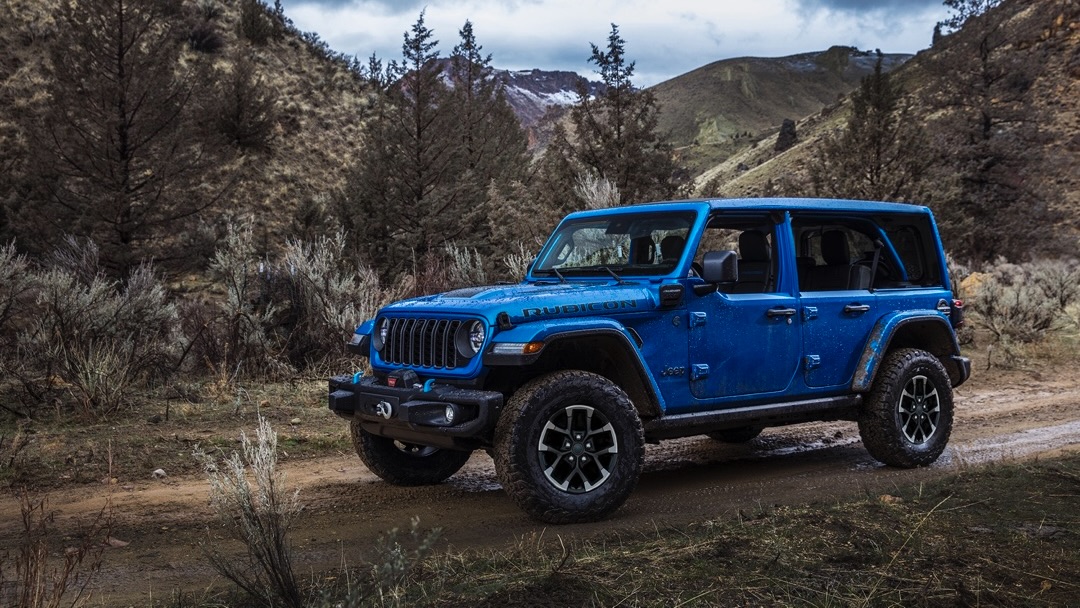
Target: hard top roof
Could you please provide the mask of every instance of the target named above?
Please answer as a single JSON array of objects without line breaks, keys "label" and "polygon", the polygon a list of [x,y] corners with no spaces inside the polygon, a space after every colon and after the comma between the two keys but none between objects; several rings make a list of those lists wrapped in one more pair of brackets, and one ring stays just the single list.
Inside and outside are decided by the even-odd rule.
[{"label": "hard top roof", "polygon": [[714,210],[792,210],[842,212],[855,212],[924,213],[928,212],[925,206],[902,203],[843,199],[769,197],[765,198],[701,199],[679,201],[666,201],[640,204],[635,206],[672,205],[688,204],[692,205],[705,204]]}]

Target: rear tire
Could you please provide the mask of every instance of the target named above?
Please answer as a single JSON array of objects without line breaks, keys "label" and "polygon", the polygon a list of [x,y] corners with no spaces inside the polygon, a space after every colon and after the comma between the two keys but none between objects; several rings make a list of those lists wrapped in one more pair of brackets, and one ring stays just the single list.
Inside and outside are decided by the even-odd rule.
[{"label": "rear tire", "polygon": [[937,459],[946,447],[951,431],[953,419],[953,394],[949,376],[940,361],[934,355],[922,350],[906,348],[896,350],[888,354],[878,374],[858,422],[863,443],[872,457],[887,465],[904,468],[929,465]]},{"label": "rear tire", "polygon": [[432,485],[440,483],[458,471],[470,458],[471,452],[467,451],[449,450],[397,441],[392,439],[371,434],[362,429],[358,421],[354,419],[351,424],[351,431],[354,447],[360,458],[371,471],[384,480],[397,486],[411,486]]},{"label": "rear tire", "polygon": [[498,478],[510,498],[531,517],[544,522],[557,524],[600,520],[620,507],[636,486],[644,461],[644,435],[642,425],[632,403],[623,390],[604,377],[580,370],[566,370],[540,377],[526,384],[513,395],[499,420],[495,434],[495,462]]}]

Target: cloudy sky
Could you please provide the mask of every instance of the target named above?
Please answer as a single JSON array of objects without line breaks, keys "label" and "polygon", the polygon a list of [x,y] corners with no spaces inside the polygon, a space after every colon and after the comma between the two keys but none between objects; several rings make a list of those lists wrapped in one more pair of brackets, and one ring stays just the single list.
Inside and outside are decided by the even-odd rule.
[{"label": "cloudy sky", "polygon": [[777,57],[842,45],[893,52],[913,53],[929,46],[933,25],[947,14],[940,0],[282,0],[287,14],[301,30],[316,32],[337,51],[367,58],[374,51],[382,60],[400,59],[403,36],[424,9],[426,25],[434,31],[442,55],[447,56],[459,39],[458,32],[466,20],[472,21],[476,37],[497,68],[570,70],[595,78],[594,66],[588,63],[591,42],[604,47],[612,22],[618,25],[627,45],[627,57],[636,62],[635,85],[646,87],[723,58],[743,56]]}]

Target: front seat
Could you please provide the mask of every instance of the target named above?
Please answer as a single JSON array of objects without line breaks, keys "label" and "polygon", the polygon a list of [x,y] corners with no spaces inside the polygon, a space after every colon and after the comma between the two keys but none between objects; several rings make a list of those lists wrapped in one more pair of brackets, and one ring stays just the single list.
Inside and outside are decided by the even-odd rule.
[{"label": "front seat", "polygon": [[671,235],[662,239],[660,245],[660,258],[662,263],[672,263],[677,262],[681,255],[685,246],[685,239],[677,235]]},{"label": "front seat", "polygon": [[765,233],[759,230],[754,229],[742,232],[739,238],[738,282],[727,293],[762,293],[770,290],[772,274],[771,248]]}]

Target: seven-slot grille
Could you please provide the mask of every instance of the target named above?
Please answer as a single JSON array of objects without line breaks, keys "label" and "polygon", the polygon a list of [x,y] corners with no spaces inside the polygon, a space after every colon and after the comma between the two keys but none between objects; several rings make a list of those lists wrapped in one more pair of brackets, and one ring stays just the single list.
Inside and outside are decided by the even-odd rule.
[{"label": "seven-slot grille", "polygon": [[459,356],[455,343],[456,334],[462,323],[460,320],[400,318],[388,318],[389,326],[382,357],[386,362],[403,365],[452,369],[457,368]]}]

